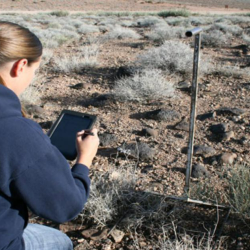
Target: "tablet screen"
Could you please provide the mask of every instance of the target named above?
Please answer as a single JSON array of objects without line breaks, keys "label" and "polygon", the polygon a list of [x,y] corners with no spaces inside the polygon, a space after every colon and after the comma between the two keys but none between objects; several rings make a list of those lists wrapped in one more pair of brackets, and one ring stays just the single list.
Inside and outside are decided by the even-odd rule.
[{"label": "tablet screen", "polygon": [[91,126],[93,121],[90,117],[86,116],[77,116],[69,114],[65,113],[67,114],[64,114],[58,125],[50,138],[51,138],[51,143],[56,146],[65,157],[67,159],[71,160],[75,159],[77,154],[76,147],[76,136],[77,132],[78,132],[85,129],[89,129]]}]

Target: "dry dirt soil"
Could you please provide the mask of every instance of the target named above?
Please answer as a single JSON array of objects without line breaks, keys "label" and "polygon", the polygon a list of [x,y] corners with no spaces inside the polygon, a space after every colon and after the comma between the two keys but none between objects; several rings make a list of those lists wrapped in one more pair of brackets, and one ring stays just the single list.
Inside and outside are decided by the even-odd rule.
[{"label": "dry dirt soil", "polygon": [[243,12],[250,10],[250,5],[249,1],[245,0],[239,0],[235,1],[231,0],[225,0],[221,1],[211,0],[206,1],[202,0],[191,0],[183,1],[179,0],[175,1],[159,1],[125,0],[117,1],[111,0],[101,1],[81,0],[83,1],[74,0],[70,1],[66,0],[14,0],[1,0],[0,5],[0,11],[49,11],[54,10],[75,11],[79,12],[80,11],[86,12],[84,11],[159,11],[166,10],[172,8],[186,8],[192,12],[207,13],[223,13],[228,14],[238,12],[238,13]]},{"label": "dry dirt soil", "polygon": [[[135,164],[139,178],[136,187],[138,191],[156,192],[160,195],[170,195],[179,196],[183,195],[187,154],[182,152],[188,143],[188,132],[186,128],[179,130],[174,126],[190,114],[190,92],[178,89],[175,98],[168,99],[159,101],[155,100],[139,103],[132,102],[124,103],[107,98],[106,94],[110,93],[114,85],[119,67],[129,65],[139,54],[152,47],[158,45],[148,41],[144,35],[146,30],[140,27],[133,27],[142,36],[139,40],[127,39],[113,40],[101,45],[98,66],[84,70],[80,73],[64,74],[55,73],[50,71],[51,64],[47,64],[47,70],[41,71],[43,86],[42,98],[30,112],[29,117],[39,122],[46,132],[51,124],[58,116],[62,109],[67,109],[94,114],[98,116],[99,135],[111,134],[117,137],[114,141],[100,148],[96,157],[91,171],[91,175],[97,174],[101,175],[110,169],[110,166],[123,166],[127,161]],[[204,119],[198,119],[196,125],[195,144],[214,148],[212,156],[202,153],[197,154],[194,158],[194,163],[203,164],[208,172],[211,179],[215,180],[222,173],[221,154],[226,153],[233,157],[233,161],[249,163],[250,115],[249,117],[250,100],[249,96],[250,84],[249,76],[240,76],[217,74],[199,78],[200,87],[197,111],[197,115],[214,114]],[[187,1],[176,1],[175,4],[170,3],[148,3],[141,1],[58,1],[1,0],[0,7],[2,11],[47,11],[56,10],[79,11],[159,11],[165,9],[185,6],[192,11],[208,12],[212,10],[222,13],[239,12],[250,9],[250,4],[245,1]],[[219,62],[230,66],[237,65],[243,68],[249,68],[249,47],[240,40],[233,39],[231,43],[218,48],[203,47],[202,51],[204,55],[212,58],[213,62]],[[105,237],[104,242],[87,239],[89,249],[154,249],[147,240],[147,228],[143,228],[141,238],[141,248],[129,243],[133,241],[133,233],[126,232],[123,242],[117,244]],[[151,158],[144,160],[125,157],[117,154],[117,148],[121,146],[125,142],[135,143],[142,142],[146,144],[157,153]],[[202,228],[204,220],[206,220],[206,226],[216,223],[216,208],[213,212],[213,220],[200,210],[186,215],[188,219],[179,226],[189,230],[196,223]],[[67,225],[53,225],[66,231],[80,250],[83,243],[82,231],[91,225],[85,225],[76,221]],[[227,236],[231,237],[229,249],[236,249],[238,236],[243,235],[250,230],[245,226],[231,219],[225,228],[230,232]],[[179,113],[179,119],[168,122],[145,118],[143,113],[160,109],[173,110]],[[211,133],[210,127],[217,124],[225,124],[227,132],[233,132],[232,137],[223,140]],[[66,50],[74,53],[80,44],[72,43],[54,50],[54,54],[63,54]],[[142,129],[153,129],[153,135],[142,133]],[[50,224],[50,222],[34,220],[36,222]],[[247,245],[249,240],[248,234],[244,239]],[[234,113],[235,109],[241,109],[240,114]],[[86,38],[82,37],[82,44],[87,43]],[[198,178],[192,178],[192,183],[196,183]],[[229,9],[224,8],[225,3],[229,5]],[[223,111],[218,111],[224,107],[229,108]],[[184,42],[192,44],[192,39]],[[242,28],[250,28],[248,24]],[[179,81],[186,81],[185,77]],[[196,220],[191,222],[191,217]]]}]

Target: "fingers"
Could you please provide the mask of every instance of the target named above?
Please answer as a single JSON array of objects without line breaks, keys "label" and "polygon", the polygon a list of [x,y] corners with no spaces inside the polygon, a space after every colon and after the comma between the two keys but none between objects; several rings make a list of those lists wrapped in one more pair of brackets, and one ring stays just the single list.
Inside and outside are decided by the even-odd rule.
[{"label": "fingers", "polygon": [[85,133],[87,137],[87,135],[97,136],[99,135],[97,135],[98,131],[96,128],[91,129],[93,130],[83,130],[78,132],[76,136],[78,141],[80,141],[82,138]]}]

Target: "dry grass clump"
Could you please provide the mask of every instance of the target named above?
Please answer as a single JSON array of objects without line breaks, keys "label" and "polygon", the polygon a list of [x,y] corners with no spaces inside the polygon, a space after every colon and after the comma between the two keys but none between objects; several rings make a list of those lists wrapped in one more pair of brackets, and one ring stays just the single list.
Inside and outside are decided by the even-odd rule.
[{"label": "dry grass clump", "polygon": [[174,84],[164,76],[162,71],[158,69],[144,69],[144,70],[136,72],[133,76],[129,77],[125,77],[120,79],[115,82],[115,86],[113,92],[116,98],[123,100],[134,101],[140,101],[152,99],[161,99],[165,97],[171,97],[175,95],[175,91]]},{"label": "dry grass clump", "polygon": [[122,210],[126,207],[130,205],[131,196],[133,196],[135,191],[135,185],[137,180],[137,176],[135,172],[135,167],[129,164],[128,166],[111,169],[105,173],[101,176],[95,175],[92,181],[91,188],[90,197],[87,203],[83,212],[88,217],[93,219],[97,222],[102,225],[106,225],[106,223],[114,220],[121,215]]},{"label": "dry grass clump", "polygon": [[67,42],[74,41],[72,40],[77,40],[81,37],[80,36],[77,32],[64,29],[60,30],[62,29],[51,28],[45,29],[34,28],[30,30],[35,33],[41,40],[45,48],[54,48],[58,47]]},{"label": "dry grass clump", "polygon": [[243,33],[242,38],[247,44],[250,44],[250,36],[246,34],[244,34]]},{"label": "dry grass clump", "polygon": [[152,26],[156,24],[160,24],[158,23],[164,24],[165,22],[162,18],[154,16],[147,16],[149,17],[144,17],[137,20],[135,21],[137,22],[135,22],[137,26],[143,27],[147,27]]},{"label": "dry grass clump", "polygon": [[153,27],[152,27],[151,31],[147,36],[150,40],[154,40],[153,41],[162,43],[166,40],[168,40],[176,38],[181,38],[185,37],[185,33],[187,29],[183,27],[172,27],[170,26],[166,23],[162,24],[158,24]]},{"label": "dry grass clump", "polygon": [[229,203],[235,210],[237,212],[244,218],[250,218],[250,171],[249,166],[236,164],[235,166],[231,168],[227,168],[228,180],[228,185],[229,191],[228,189],[227,199]]},{"label": "dry grass clump", "polygon": [[69,12],[65,11],[54,11],[50,13],[52,16],[61,17],[65,17],[69,15]]},{"label": "dry grass clump", "polygon": [[86,46],[81,49],[80,49],[79,53],[77,53],[73,55],[68,55],[68,54],[61,56],[56,57],[54,60],[54,64],[53,71],[57,72],[66,73],[76,72],[80,72],[85,68],[96,66],[98,62],[99,47],[95,44],[91,44],[93,45]]},{"label": "dry grass clump", "polygon": [[167,231],[163,228],[163,235],[156,244],[155,248],[153,249],[170,250],[218,250],[222,249],[223,241],[223,239],[221,239],[217,242],[214,241],[214,237],[208,233],[207,235],[203,235],[200,239],[196,239],[192,237],[186,233],[179,235],[177,233],[175,227],[173,224],[175,237],[174,239],[170,239],[167,235]]},{"label": "dry grass clump", "polygon": [[250,75],[250,73],[248,69],[246,68],[240,68],[239,65],[234,65],[230,66],[228,65],[218,64],[212,69],[212,73],[215,74],[223,76],[236,78],[249,77]]},{"label": "dry grass clump", "polygon": [[93,25],[86,24],[82,24],[78,27],[77,31],[82,34],[87,34],[92,33],[99,32],[99,28],[97,26]]},{"label": "dry grass clump", "polygon": [[211,29],[217,29],[225,33],[226,34],[228,33],[233,35],[236,36],[240,36],[242,34],[243,30],[242,28],[237,25],[231,25],[223,23],[216,23],[214,26],[214,28],[212,27]]},{"label": "dry grass clump", "polygon": [[190,74],[192,70],[192,66],[193,50],[187,45],[179,41],[166,41],[162,46],[155,48],[150,49],[146,52],[138,56],[136,63],[143,67],[150,68],[156,68],[169,71],[171,73]]},{"label": "dry grass clump", "polygon": [[36,104],[36,105],[40,103],[42,97],[43,91],[43,79],[44,79],[41,75],[37,74],[31,83],[19,97],[20,101],[23,103]]},{"label": "dry grass clump", "polygon": [[250,217],[250,168],[246,165],[242,165],[236,164],[233,166],[228,166],[224,167],[221,179],[213,177],[207,180],[202,181],[198,183],[193,183],[190,194],[192,198],[206,201],[210,201],[216,204],[226,204],[232,207],[235,212],[239,213],[241,217],[249,219]]},{"label": "dry grass clump", "polygon": [[166,17],[175,16],[173,17],[179,16],[186,17],[190,16],[191,13],[186,9],[175,9],[177,10],[172,9],[174,10],[163,11],[158,13],[158,15],[165,18]]},{"label": "dry grass clump", "polygon": [[118,39],[125,39],[129,38],[134,39],[139,39],[140,37],[140,35],[135,31],[131,29],[127,28],[117,25],[116,25],[112,27],[109,32],[102,37],[102,38],[104,41]]},{"label": "dry grass clump", "polygon": [[211,47],[219,47],[229,43],[232,37],[232,35],[228,33],[225,33],[219,30],[208,30],[207,32],[202,34],[202,38],[201,43],[206,46]]}]

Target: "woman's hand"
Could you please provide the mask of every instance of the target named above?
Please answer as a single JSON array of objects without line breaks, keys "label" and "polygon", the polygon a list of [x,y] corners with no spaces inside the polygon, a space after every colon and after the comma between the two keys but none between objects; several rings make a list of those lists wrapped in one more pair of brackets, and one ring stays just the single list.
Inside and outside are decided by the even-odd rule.
[{"label": "woman's hand", "polygon": [[97,128],[96,130],[95,128],[90,131],[91,133],[92,131],[93,135],[88,135],[84,136],[85,131],[84,130],[77,133],[76,138],[76,144],[78,156],[77,157],[77,163],[83,164],[89,167],[91,166],[93,159],[95,156],[96,155],[99,144],[99,138],[97,134]]}]

